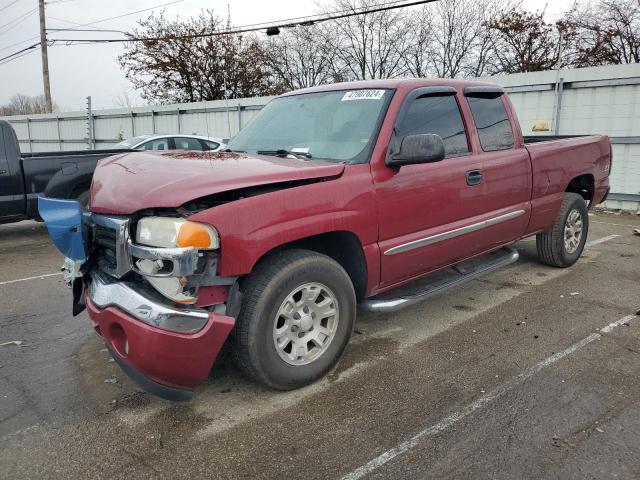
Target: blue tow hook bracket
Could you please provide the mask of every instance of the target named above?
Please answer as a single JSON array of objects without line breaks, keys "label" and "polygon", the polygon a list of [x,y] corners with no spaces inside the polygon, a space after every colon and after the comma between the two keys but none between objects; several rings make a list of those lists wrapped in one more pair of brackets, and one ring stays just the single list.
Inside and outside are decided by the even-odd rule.
[{"label": "blue tow hook bracket", "polygon": [[84,262],[87,258],[87,251],[86,247],[87,235],[87,230],[84,220],[85,213],[79,202],[73,200],[38,197],[38,208],[40,216],[44,220],[51,238],[55,246],[69,259],[80,262]]}]

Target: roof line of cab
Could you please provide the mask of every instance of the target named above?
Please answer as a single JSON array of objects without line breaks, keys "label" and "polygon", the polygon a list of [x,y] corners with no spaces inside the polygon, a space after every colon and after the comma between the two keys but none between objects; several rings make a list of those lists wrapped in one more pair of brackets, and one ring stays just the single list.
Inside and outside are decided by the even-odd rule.
[{"label": "roof line of cab", "polygon": [[328,91],[359,89],[397,89],[402,88],[407,90],[427,86],[451,86],[461,91],[468,86],[484,86],[502,88],[498,84],[487,82],[482,82],[467,80],[432,78],[434,79],[420,78],[402,78],[397,79],[363,80],[322,85],[300,89],[282,94],[281,97],[295,95]]}]

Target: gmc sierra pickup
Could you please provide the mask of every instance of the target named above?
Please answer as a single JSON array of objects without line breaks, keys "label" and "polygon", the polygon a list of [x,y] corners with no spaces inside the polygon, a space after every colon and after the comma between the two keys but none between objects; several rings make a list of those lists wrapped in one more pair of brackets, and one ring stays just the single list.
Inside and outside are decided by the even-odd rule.
[{"label": "gmc sierra pickup", "polygon": [[221,348],[228,341],[238,364],[248,375],[277,390],[303,386],[325,375],[342,355],[353,329],[357,307],[380,312],[396,310],[517,260],[517,251],[508,247],[523,238],[535,234],[540,261],[559,268],[573,265],[582,253],[589,226],[588,208],[604,200],[608,192],[611,152],[608,137],[597,136],[525,143],[511,103],[501,87],[489,84],[449,80],[403,79],[336,84],[292,92],[274,99],[230,143],[227,152],[127,153],[101,160],[93,176],[89,212],[84,212],[76,202],[41,198],[40,211],[57,246],[65,253],[66,277],[73,289],[74,314],[87,307],[92,324],[122,368],[146,390],[174,400],[191,398],[193,389],[206,379]]},{"label": "gmc sierra pickup", "polygon": [[76,199],[86,205],[93,171],[99,159],[121,152],[123,150],[72,151],[45,153],[21,153],[15,132],[8,122],[0,120],[0,224],[29,219],[38,218],[37,197],[42,194],[51,197]]}]

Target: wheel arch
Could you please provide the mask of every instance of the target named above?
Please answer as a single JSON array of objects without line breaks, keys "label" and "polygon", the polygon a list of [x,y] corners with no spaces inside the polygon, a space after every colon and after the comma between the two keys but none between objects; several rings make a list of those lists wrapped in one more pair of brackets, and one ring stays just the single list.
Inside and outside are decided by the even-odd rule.
[{"label": "wheel arch", "polygon": [[593,175],[589,174],[584,174],[575,177],[570,181],[565,190],[565,192],[577,193],[582,196],[590,205],[594,197],[595,189],[595,180]]},{"label": "wheel arch", "polygon": [[254,267],[277,252],[293,249],[303,249],[323,254],[333,259],[343,267],[349,276],[353,284],[357,300],[364,298],[367,284],[367,263],[362,245],[358,237],[352,231],[338,230],[309,236],[288,242],[271,249],[258,258]]},{"label": "wheel arch", "polygon": [[93,173],[93,168],[90,168],[89,171],[83,171],[86,166],[82,165],[78,173],[71,175],[65,175],[61,170],[54,175],[49,181],[44,191],[44,196],[59,198],[75,198],[83,192],[89,190],[92,181]]}]

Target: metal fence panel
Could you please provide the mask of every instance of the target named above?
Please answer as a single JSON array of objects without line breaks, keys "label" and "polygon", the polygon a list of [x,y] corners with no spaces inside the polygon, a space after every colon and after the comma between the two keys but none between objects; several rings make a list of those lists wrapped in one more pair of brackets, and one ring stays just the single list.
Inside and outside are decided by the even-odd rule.
[{"label": "metal fence panel", "polygon": [[[610,179],[612,191],[611,200],[606,203],[610,208],[640,209],[640,64],[631,64],[556,71],[540,72],[492,77],[483,79],[501,84],[506,88],[518,114],[524,135],[542,135],[553,133],[557,123],[559,135],[605,134],[610,136],[613,146],[613,166]],[[547,122],[551,132],[533,132],[533,125]],[[562,86],[560,98],[556,91],[558,84]]]}]

